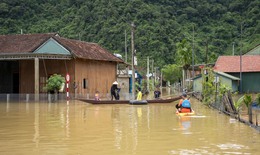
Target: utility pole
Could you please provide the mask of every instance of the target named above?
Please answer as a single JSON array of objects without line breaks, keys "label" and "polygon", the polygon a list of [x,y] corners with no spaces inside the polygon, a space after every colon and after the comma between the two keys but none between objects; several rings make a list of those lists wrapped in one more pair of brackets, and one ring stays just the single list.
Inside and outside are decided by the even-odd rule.
[{"label": "utility pole", "polygon": [[160,85],[162,89],[162,81],[163,77],[162,70],[161,71],[161,77],[160,81],[161,85]]},{"label": "utility pole", "polygon": [[125,32],[125,61],[127,64],[127,38],[126,29]]},{"label": "utility pole", "polygon": [[154,67],[154,80],[155,78],[154,82],[156,85],[157,79],[157,72],[156,74],[157,70],[157,67]]},{"label": "utility pole", "polygon": [[194,76],[194,24],[193,26],[193,36],[192,49],[192,79]]},{"label": "utility pole", "polygon": [[233,47],[232,54],[234,57],[235,50],[234,47],[235,49],[234,45],[235,47],[235,42],[233,42]]},{"label": "utility pole", "polygon": [[154,60],[152,58],[152,90],[154,90]]},{"label": "utility pole", "polygon": [[134,61],[135,50],[134,41],[134,34],[135,26],[133,22],[131,24],[131,46],[132,50],[131,48],[132,52],[132,100],[136,99],[135,98],[135,76]]},{"label": "utility pole", "polygon": [[240,51],[240,93],[242,93],[242,45],[243,47],[242,40],[242,24],[244,23],[241,23],[241,28],[240,41],[241,46]]},{"label": "utility pole", "polygon": [[149,83],[149,57],[147,57],[147,91],[150,92]]},{"label": "utility pole", "polygon": [[205,64],[207,68],[208,58],[208,39],[207,37],[206,44],[206,57]]}]

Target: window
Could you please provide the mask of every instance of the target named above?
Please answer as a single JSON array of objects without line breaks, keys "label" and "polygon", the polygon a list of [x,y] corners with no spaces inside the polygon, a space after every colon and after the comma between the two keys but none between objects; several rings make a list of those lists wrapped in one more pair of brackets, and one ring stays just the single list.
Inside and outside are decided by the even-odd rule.
[{"label": "window", "polygon": [[88,85],[88,83],[87,79],[84,78],[83,81],[83,89],[87,89]]}]

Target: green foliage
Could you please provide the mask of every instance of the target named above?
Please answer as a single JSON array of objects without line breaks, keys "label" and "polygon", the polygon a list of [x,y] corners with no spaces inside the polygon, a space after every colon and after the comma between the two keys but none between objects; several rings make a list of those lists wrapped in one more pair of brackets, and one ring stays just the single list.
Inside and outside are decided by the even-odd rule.
[{"label": "green foliage", "polygon": [[203,71],[204,73],[204,70],[207,70],[207,74],[202,74],[202,79],[203,79],[202,83],[203,89],[202,91],[203,95],[203,102],[207,104],[211,104],[214,100],[215,90],[214,78],[214,74],[212,69],[213,68],[205,67]]},{"label": "green foliage", "polygon": [[222,94],[224,94],[231,90],[231,88],[223,84],[220,84],[219,89],[219,95],[220,97],[224,95]]},{"label": "green foliage", "polygon": [[[175,58],[177,49],[176,43],[181,42],[185,39],[188,46],[192,45],[193,37],[193,26],[194,28],[194,52],[196,56],[196,63],[204,63],[206,60],[206,40],[208,40],[208,46],[207,63],[214,62],[219,55],[226,55],[232,53],[232,43],[235,42],[235,50],[237,55],[239,50],[245,52],[250,49],[259,44],[260,40],[259,33],[260,28],[259,19],[260,13],[259,8],[260,4],[259,0],[244,1],[240,0],[213,1],[211,0],[204,1],[200,0],[195,1],[185,0],[178,1],[168,0],[159,1],[149,0],[142,1],[140,0],[129,1],[117,0],[97,0],[93,1],[73,0],[38,1],[36,0],[2,0],[0,3],[0,34],[16,34],[20,33],[22,28],[24,33],[40,33],[57,32],[63,37],[97,43],[112,53],[118,52],[124,56],[124,32],[127,31],[127,39],[128,51],[131,51],[130,23],[134,22],[136,26],[135,35],[135,47],[137,51],[138,59],[148,56],[156,61],[155,62],[159,68],[167,64],[173,64],[177,62]],[[240,41],[240,31],[241,23],[243,30],[242,41]],[[183,64],[191,64],[188,61]],[[186,50],[190,51],[190,47]],[[130,63],[130,56],[128,61]]]},{"label": "green foliage", "polygon": [[250,94],[246,94],[245,93],[244,98],[243,100],[247,108],[252,104],[252,95]]},{"label": "green foliage", "polygon": [[[251,107],[252,101],[252,95],[250,94],[246,94],[245,93],[244,98],[243,100],[248,110],[248,114],[250,114]],[[251,117],[252,116],[249,116],[249,122]]]},{"label": "green foliage", "polygon": [[142,91],[143,89],[143,87],[137,82],[135,82],[135,91],[138,91],[139,87]]},{"label": "green foliage", "polygon": [[258,105],[260,105],[260,93],[258,93],[256,99],[257,106]]},{"label": "green foliage", "polygon": [[47,91],[50,92],[56,92],[56,93],[60,90],[62,86],[65,82],[65,78],[60,75],[56,74],[54,74],[47,80],[47,84],[46,88],[47,86]]},{"label": "green foliage", "polygon": [[[150,79],[149,82],[149,90],[147,90],[147,80],[142,80],[142,83],[141,88],[143,93],[145,93],[150,92],[155,90],[155,88],[160,86],[160,82],[158,81],[157,81],[153,83],[153,80]],[[140,86],[139,83],[138,85]]]},{"label": "green foliage", "polygon": [[181,40],[183,41],[177,43],[177,52],[175,58],[176,63],[182,66],[183,66],[183,67],[186,71],[188,68],[192,63],[192,52],[191,48],[188,43],[186,39]]},{"label": "green foliage", "polygon": [[181,79],[182,76],[181,67],[175,64],[171,64],[169,65],[165,65],[162,69],[163,77],[165,81],[170,81],[170,83],[172,83],[176,82],[180,79]]},{"label": "green foliage", "polygon": [[246,96],[243,96],[239,98],[238,101],[235,102],[234,100],[234,105],[235,107],[237,112],[239,113],[240,110],[245,97]]}]

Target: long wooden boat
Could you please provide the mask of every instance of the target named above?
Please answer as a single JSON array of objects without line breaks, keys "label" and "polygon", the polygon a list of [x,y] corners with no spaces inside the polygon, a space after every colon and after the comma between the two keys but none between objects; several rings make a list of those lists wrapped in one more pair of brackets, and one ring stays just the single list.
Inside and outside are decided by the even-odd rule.
[{"label": "long wooden boat", "polygon": [[[129,104],[130,102],[130,100],[96,100],[90,99],[78,98],[76,99],[87,103],[96,104]],[[181,96],[177,96],[179,97],[175,97],[164,99],[158,99],[146,100],[148,104],[153,103],[170,103],[178,100],[181,99]]]}]

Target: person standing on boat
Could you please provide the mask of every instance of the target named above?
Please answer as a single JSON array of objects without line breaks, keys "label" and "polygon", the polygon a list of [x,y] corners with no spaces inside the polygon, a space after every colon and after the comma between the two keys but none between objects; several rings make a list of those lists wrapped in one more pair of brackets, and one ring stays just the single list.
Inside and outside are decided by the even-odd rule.
[{"label": "person standing on boat", "polygon": [[111,99],[112,101],[114,96],[115,100],[119,100],[119,88],[117,87],[118,83],[116,80],[112,85],[110,90],[111,92]]},{"label": "person standing on boat", "polygon": [[190,100],[187,98],[187,94],[185,93],[182,94],[182,98],[179,103],[179,104],[176,105],[176,109],[177,108],[179,112],[183,113],[187,113],[192,112]]},{"label": "person standing on boat", "polygon": [[137,99],[138,100],[142,100],[142,93],[140,88],[138,88]]}]

